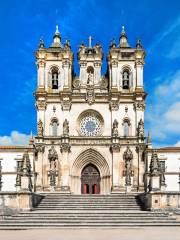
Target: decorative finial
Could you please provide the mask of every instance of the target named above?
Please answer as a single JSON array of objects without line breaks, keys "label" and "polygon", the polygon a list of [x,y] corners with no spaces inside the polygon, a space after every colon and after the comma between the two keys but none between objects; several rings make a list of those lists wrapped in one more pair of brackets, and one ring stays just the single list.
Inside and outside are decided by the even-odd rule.
[{"label": "decorative finial", "polygon": [[127,37],[125,32],[125,28],[123,24],[122,26],[121,35],[119,41],[119,47],[129,47],[128,40],[127,42]]},{"label": "decorative finial", "polygon": [[151,144],[151,140],[150,133],[148,130],[148,137],[147,142],[149,146]]},{"label": "decorative finial", "polygon": [[53,38],[54,40],[52,44],[51,43],[51,47],[62,47],[61,40],[60,32],[59,31],[58,24],[56,24],[56,30]]},{"label": "decorative finial", "polygon": [[110,46],[111,47],[116,47],[116,42],[114,37],[111,41]]},{"label": "decorative finial", "polygon": [[93,40],[92,36],[89,36],[88,40],[89,38],[89,48],[92,48],[92,40]]},{"label": "decorative finial", "polygon": [[60,34],[58,24],[56,24],[56,30],[55,34],[59,34],[58,35]]},{"label": "decorative finial", "polygon": [[141,39],[139,38],[137,39],[136,48],[138,49],[142,49]]},{"label": "decorative finial", "polygon": [[44,41],[42,36],[40,39],[39,48],[44,48]]},{"label": "decorative finial", "polygon": [[32,132],[32,131],[31,129],[29,141],[29,145],[33,145],[34,143],[34,138]]}]

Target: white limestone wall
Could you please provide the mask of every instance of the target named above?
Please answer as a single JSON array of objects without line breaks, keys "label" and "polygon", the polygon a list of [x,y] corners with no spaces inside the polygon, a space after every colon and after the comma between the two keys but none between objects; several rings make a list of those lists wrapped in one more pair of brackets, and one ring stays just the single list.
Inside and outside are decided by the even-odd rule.
[{"label": "white limestone wall", "polygon": [[[6,150],[2,151],[1,149],[0,154],[0,158],[2,169],[2,187],[1,191],[16,191],[16,185],[15,187],[16,181],[16,175],[17,165],[17,161],[21,161],[22,159],[23,154],[25,150],[18,151],[18,153],[15,149],[15,151],[9,150],[9,152]],[[33,154],[31,153],[29,155],[30,157],[31,165],[33,168]]]},{"label": "white limestone wall", "polygon": [[163,153],[158,153],[159,160],[161,161],[165,161],[166,170],[165,172],[166,186],[167,184],[166,191],[180,191],[180,187],[178,181],[179,183],[180,165],[180,152],[165,152]]},{"label": "white limestone wall", "polygon": [[[79,136],[78,129],[78,118],[80,114],[84,111],[89,110],[94,110],[100,113],[104,121],[103,137],[104,136],[110,136],[111,134],[111,113],[109,109],[109,104],[98,104],[98,103],[91,106],[85,103],[74,103],[72,104],[70,112],[66,111],[62,111],[61,104],[48,104],[48,105],[45,112],[45,122],[44,120],[45,126],[45,135],[50,136],[52,131],[51,126],[51,119],[53,118],[57,118],[59,122],[58,131],[58,136],[62,135],[63,129],[63,123],[66,118],[69,122],[70,137],[71,136]],[[56,106],[56,111],[54,114],[53,110],[53,106]]]}]

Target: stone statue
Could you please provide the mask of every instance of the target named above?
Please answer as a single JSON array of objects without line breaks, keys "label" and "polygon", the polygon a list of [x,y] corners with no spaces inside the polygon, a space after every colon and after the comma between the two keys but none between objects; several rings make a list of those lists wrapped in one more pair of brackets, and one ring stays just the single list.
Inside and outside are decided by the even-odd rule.
[{"label": "stone statue", "polygon": [[66,118],[65,121],[63,123],[63,135],[67,135],[68,137],[69,133],[69,123]]},{"label": "stone statue", "polygon": [[144,123],[142,119],[141,118],[138,124],[138,135],[143,141],[144,137]]},{"label": "stone statue", "polygon": [[153,150],[151,158],[150,167],[150,171],[151,175],[159,175],[160,173],[160,168],[158,156],[156,150]]},{"label": "stone statue", "polygon": [[128,145],[126,152],[125,150],[123,157],[125,161],[125,169],[124,173],[125,179],[125,184],[128,186],[132,185],[131,184],[131,178],[133,175],[132,166],[132,162],[133,156],[132,152],[129,147]]},{"label": "stone statue", "polygon": [[41,118],[38,122],[38,136],[43,136],[43,124],[41,120]]},{"label": "stone statue", "polygon": [[58,155],[53,145],[49,150],[48,158],[50,162],[50,169],[56,169],[56,160],[58,159]]},{"label": "stone statue", "polygon": [[118,136],[118,123],[116,119],[115,119],[113,123],[112,134],[115,138],[116,137]]},{"label": "stone statue", "polygon": [[90,71],[88,75],[87,84],[89,85],[93,85],[93,75],[91,71]]},{"label": "stone statue", "polygon": [[130,150],[129,146],[127,146],[127,150],[124,152],[123,157],[125,161],[131,161],[133,159],[133,155],[131,150]]}]

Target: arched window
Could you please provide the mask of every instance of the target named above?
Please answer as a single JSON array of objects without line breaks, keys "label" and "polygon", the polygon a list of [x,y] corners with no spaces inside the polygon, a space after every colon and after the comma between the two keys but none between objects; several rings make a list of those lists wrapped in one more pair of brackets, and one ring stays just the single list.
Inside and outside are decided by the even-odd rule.
[{"label": "arched window", "polygon": [[130,131],[131,133],[130,129],[131,131],[130,127],[131,127],[129,119],[124,119],[122,126],[123,124],[123,133],[124,137],[126,137],[130,136]]},{"label": "arched window", "polygon": [[129,126],[128,122],[124,122],[124,135],[125,137],[129,136]]},{"label": "arched window", "polygon": [[58,77],[59,79],[58,69],[57,68],[53,68],[51,73],[52,83],[52,89],[58,89],[58,79],[59,81]]},{"label": "arched window", "polygon": [[51,129],[52,136],[57,136],[58,134],[58,123],[57,119],[53,119],[51,122],[51,127],[52,131]]},{"label": "arched window", "polygon": [[123,83],[122,81],[123,87],[123,89],[129,89],[129,85],[130,75],[128,70],[124,70],[122,75]]}]

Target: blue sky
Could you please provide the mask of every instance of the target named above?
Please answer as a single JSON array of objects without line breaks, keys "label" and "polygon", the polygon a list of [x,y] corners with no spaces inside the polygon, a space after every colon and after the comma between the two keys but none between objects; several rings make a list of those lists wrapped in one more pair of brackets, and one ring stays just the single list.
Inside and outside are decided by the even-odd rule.
[{"label": "blue sky", "polygon": [[[146,133],[149,128],[152,135],[152,139],[155,146],[180,145],[180,45],[180,1],[176,0],[169,1],[165,0],[135,0],[137,1],[129,0],[124,1],[118,0],[76,0],[72,1],[52,0],[25,0],[21,1],[3,0],[0,3],[0,57],[1,61],[0,68],[0,98],[1,104],[0,127],[0,145],[7,144],[16,144],[25,143],[31,130],[36,134],[36,111],[34,105],[34,100],[33,93],[36,87],[36,69],[34,53],[38,46],[40,37],[43,35],[46,47],[51,44],[55,28],[56,22],[58,22],[63,42],[67,37],[70,39],[72,48],[75,54],[75,70],[78,74],[76,55],[79,44],[83,41],[87,43],[88,35],[94,36],[94,42],[99,41],[102,45],[106,57],[110,40],[114,37],[118,41],[121,29],[122,19],[122,11],[124,14],[125,29],[131,46],[135,46],[137,37],[141,37],[143,45],[147,53],[144,76],[145,88],[148,93],[145,119]],[[103,68],[103,73],[105,73],[106,67],[105,57],[104,59]]]}]

